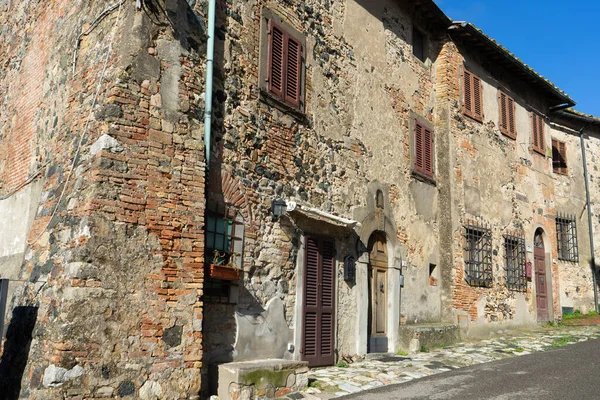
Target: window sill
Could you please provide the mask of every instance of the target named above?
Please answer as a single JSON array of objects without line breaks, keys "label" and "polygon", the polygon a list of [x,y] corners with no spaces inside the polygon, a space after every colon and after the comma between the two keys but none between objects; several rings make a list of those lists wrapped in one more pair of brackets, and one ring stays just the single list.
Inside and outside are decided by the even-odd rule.
[{"label": "window sill", "polygon": [[463,115],[474,121],[478,122],[482,124],[483,124],[483,116],[481,119],[479,118],[466,113],[466,112],[463,111]]},{"label": "window sill", "polygon": [[536,154],[544,158],[546,158],[546,156],[544,152],[542,150],[532,147],[531,149],[533,154]]},{"label": "window sill", "polygon": [[429,184],[433,186],[437,186],[436,179],[435,181],[435,176],[429,176],[412,169],[411,172],[411,176],[417,180]]},{"label": "window sill", "polygon": [[292,116],[297,120],[301,122],[306,122],[307,120],[306,114],[302,108],[296,108],[293,106],[288,104],[276,97],[271,94],[266,90],[261,88],[260,93],[260,100],[267,104],[276,108]]},{"label": "window sill", "polygon": [[554,174],[567,177],[569,176],[568,172],[562,173],[564,172],[561,172],[553,171]]},{"label": "window sill", "polygon": [[513,140],[515,140],[517,139],[516,132],[514,135],[504,131],[500,130],[501,134],[504,136]]}]

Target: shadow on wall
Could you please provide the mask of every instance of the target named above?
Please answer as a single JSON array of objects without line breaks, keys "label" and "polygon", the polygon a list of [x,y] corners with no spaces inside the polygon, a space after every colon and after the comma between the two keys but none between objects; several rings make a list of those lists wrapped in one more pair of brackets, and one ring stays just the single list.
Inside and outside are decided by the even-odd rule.
[{"label": "shadow on wall", "polygon": [[21,388],[21,382],[28,359],[33,330],[37,321],[38,307],[32,306],[18,306],[13,311],[11,320],[7,330],[3,353],[0,362],[0,393],[3,399],[7,400],[18,399]]}]

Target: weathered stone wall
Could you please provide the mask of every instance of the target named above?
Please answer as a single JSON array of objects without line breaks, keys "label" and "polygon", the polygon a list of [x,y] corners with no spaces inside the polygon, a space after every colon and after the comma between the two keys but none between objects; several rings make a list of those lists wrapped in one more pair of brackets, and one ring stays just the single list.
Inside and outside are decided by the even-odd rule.
[{"label": "weathered stone wall", "polygon": [[[409,6],[387,1],[325,4],[315,1],[292,4],[282,1],[234,1],[219,6],[218,30],[224,34],[217,42],[217,97],[225,100],[216,113],[214,163],[210,171],[220,171],[227,166],[236,166],[230,177],[220,181],[239,186],[245,197],[241,207],[251,216],[246,228],[244,254],[244,279],[237,310],[260,311],[271,297],[280,297],[286,306],[286,318],[291,328],[303,329],[296,311],[298,270],[297,259],[300,236],[286,218],[272,223],[269,208],[272,199],[295,200],[345,218],[356,217],[355,209],[364,208],[375,194],[368,191],[368,183],[378,180],[386,189],[386,206],[395,226],[389,242],[390,262],[405,260],[407,278],[401,305],[390,317],[413,323],[440,320],[440,286],[429,285],[429,264],[438,264],[436,186],[417,180],[411,174],[411,121],[418,115],[433,124],[435,68],[438,47],[433,39],[429,44],[431,59],[424,64],[412,55],[412,15]],[[261,9],[263,5],[304,35],[306,46],[305,113],[297,116],[269,103],[259,90],[261,34]],[[358,338],[354,334],[357,310],[361,299],[357,286],[350,286],[340,278],[344,254],[338,253],[338,349],[340,354],[356,355]],[[206,337],[207,345],[216,352],[227,347],[221,335],[214,340]],[[338,238],[339,247],[352,253],[357,245],[343,236]],[[210,195],[218,200],[220,187],[209,186]],[[222,305],[214,307],[215,312],[234,312]],[[227,323],[220,326],[234,331],[236,325]],[[306,229],[306,234],[318,234],[320,229]],[[433,35],[424,21],[420,28]]]},{"label": "weathered stone wall", "polygon": [[[528,261],[533,262],[533,235],[538,228],[543,228],[548,278],[552,283],[549,289],[550,318],[558,318],[565,301],[589,306],[592,294],[591,277],[583,259],[578,264],[558,262],[555,217],[557,212],[577,209],[580,254],[590,251],[587,236],[586,216],[583,210],[585,191],[581,174],[581,157],[576,155],[579,150],[576,137],[551,129],[549,122],[545,123],[546,155],[541,155],[532,151],[529,111],[533,107],[541,111],[549,106],[531,90],[493,75],[482,67],[483,63],[467,49],[459,48],[453,43],[448,43],[441,52],[449,64],[441,67],[445,79],[438,79],[438,100],[450,107],[449,119],[451,136],[449,153],[452,175],[451,182],[453,249],[454,268],[452,278],[452,307],[459,320],[467,317],[473,331],[494,330],[494,323],[485,328],[487,322],[500,322],[504,325],[532,323],[536,321],[535,279],[528,283],[526,293],[511,292],[505,286],[504,234],[521,231],[525,234]],[[493,249],[493,284],[491,288],[470,287],[464,279],[464,223],[475,221],[491,228]],[[464,115],[461,109],[461,72],[465,67],[480,77],[483,85],[483,124]],[[498,128],[499,122],[497,88],[503,88],[515,99],[517,140],[503,135]],[[551,138],[556,136],[568,142],[570,166],[569,178],[552,173]],[[567,292],[571,292],[572,300],[567,301]]]},{"label": "weathered stone wall", "polygon": [[[43,186],[31,229],[21,234],[28,244],[18,276],[10,283],[14,291],[7,319],[9,324],[0,368],[5,391],[26,398],[71,398],[114,396],[193,398],[199,395],[202,346],[203,227],[205,174],[202,137],[204,26],[201,2],[192,10],[186,1],[150,2],[143,11],[135,11],[135,2],[123,2],[98,21],[93,20],[113,3],[97,1],[74,5],[68,2],[2,3],[2,12],[3,60],[10,60],[0,75],[3,123],[0,155],[4,194],[23,182],[28,174],[43,166],[39,179]],[[84,32],[78,50],[74,74],[72,60],[79,33]],[[23,141],[27,148],[14,147]]]}]

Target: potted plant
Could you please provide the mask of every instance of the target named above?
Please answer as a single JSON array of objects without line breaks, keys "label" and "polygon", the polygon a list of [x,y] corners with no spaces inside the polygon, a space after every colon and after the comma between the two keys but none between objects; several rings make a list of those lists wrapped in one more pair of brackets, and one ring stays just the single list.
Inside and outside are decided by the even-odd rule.
[{"label": "potted plant", "polygon": [[213,253],[213,259],[210,265],[209,273],[211,278],[226,280],[240,280],[241,270],[235,263],[235,260],[238,255],[237,253],[232,253],[228,255],[227,253],[222,253],[216,250]]}]

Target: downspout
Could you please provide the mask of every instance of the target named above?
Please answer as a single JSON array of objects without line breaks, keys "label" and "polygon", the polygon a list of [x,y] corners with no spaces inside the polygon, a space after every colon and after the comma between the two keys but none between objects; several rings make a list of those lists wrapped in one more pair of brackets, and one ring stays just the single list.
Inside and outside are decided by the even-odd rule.
[{"label": "downspout", "polygon": [[597,280],[597,271],[595,261],[595,254],[593,234],[592,217],[589,186],[588,179],[588,174],[586,158],[585,144],[583,131],[587,125],[581,128],[579,132],[580,136],[580,142],[582,157],[584,176],[586,195],[586,201],[588,220],[588,224],[590,243],[591,258],[590,263],[593,277],[595,310],[598,311],[598,303]]},{"label": "downspout", "polygon": [[205,103],[204,135],[206,163],[206,169],[208,172],[210,161],[211,128],[212,118],[212,108],[213,86],[213,72],[215,28],[216,0],[209,0],[208,13],[208,31],[207,46],[206,69],[206,80]]}]

